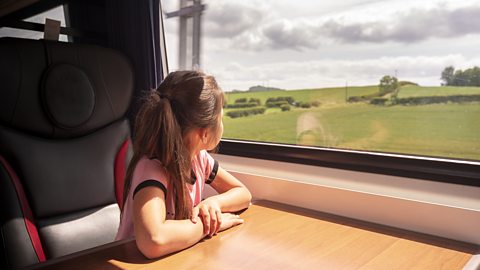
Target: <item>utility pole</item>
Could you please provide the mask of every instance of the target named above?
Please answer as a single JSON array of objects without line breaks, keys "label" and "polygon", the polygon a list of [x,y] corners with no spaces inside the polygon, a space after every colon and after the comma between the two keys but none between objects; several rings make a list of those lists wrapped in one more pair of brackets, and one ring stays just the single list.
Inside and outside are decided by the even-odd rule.
[{"label": "utility pole", "polygon": [[345,101],[347,104],[348,100],[348,81],[346,81],[345,84]]},{"label": "utility pole", "polygon": [[[206,7],[200,0],[180,0],[180,5],[179,10],[171,12],[165,14],[166,18],[179,17],[179,69],[198,69],[200,66],[200,49],[201,27],[201,16]],[[192,29],[191,44],[191,62],[186,58],[189,50],[188,41],[188,28]],[[193,5],[188,5],[188,2],[193,2]],[[191,26],[189,27],[190,22],[191,22]]]}]

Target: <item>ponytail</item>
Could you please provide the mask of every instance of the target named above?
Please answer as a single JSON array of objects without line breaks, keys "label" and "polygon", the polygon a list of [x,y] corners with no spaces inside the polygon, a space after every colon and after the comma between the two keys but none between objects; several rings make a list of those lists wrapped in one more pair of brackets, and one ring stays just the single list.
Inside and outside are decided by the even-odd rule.
[{"label": "ponytail", "polygon": [[157,139],[156,152],[156,158],[161,161],[164,166],[169,173],[171,178],[181,180],[179,181],[169,181],[173,184],[175,199],[175,219],[185,219],[190,218],[191,212],[191,207],[189,201],[187,200],[188,194],[185,183],[191,183],[191,163],[189,151],[184,144],[182,130],[178,123],[172,107],[173,100],[167,97],[163,97],[159,99],[163,104],[162,106],[158,106],[159,110],[156,115],[162,115],[158,118],[160,129]]},{"label": "ponytail", "polygon": [[[158,159],[165,168],[168,173],[167,177],[170,177],[170,185],[174,190],[176,219],[186,219],[190,217],[191,213],[191,208],[187,199],[187,190],[185,183],[191,183],[191,163],[188,151],[185,146],[183,140],[182,131],[177,121],[172,108],[171,100],[163,95],[161,98],[157,91],[152,91],[147,99],[139,111],[136,118],[135,127],[136,132],[133,144],[134,154],[128,167],[125,179],[123,198],[123,202],[124,206],[128,196],[134,171],[136,166],[142,157],[153,158]],[[181,181],[172,181],[172,179],[178,179]]]}]

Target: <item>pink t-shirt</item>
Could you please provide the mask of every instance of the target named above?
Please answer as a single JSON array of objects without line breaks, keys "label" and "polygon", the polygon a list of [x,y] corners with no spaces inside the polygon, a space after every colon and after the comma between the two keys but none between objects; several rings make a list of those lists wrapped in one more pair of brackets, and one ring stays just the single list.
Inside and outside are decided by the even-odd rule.
[{"label": "pink t-shirt", "polygon": [[[166,194],[165,202],[166,204],[166,219],[175,219],[175,209],[173,185],[170,184],[170,180],[167,176],[167,172],[159,160],[155,159],[149,159],[144,156],[137,164],[133,174],[131,185],[128,196],[126,200],[121,218],[120,225],[115,240],[120,240],[134,236],[133,211],[133,199],[135,190],[139,187],[153,185],[163,189]],[[218,167],[218,163],[209,155],[207,151],[203,150],[192,160],[192,169],[196,179],[194,185],[186,184],[190,196],[192,208],[201,202],[205,183],[207,181],[211,181],[216,175]],[[151,182],[158,182],[161,184],[155,183]]]}]

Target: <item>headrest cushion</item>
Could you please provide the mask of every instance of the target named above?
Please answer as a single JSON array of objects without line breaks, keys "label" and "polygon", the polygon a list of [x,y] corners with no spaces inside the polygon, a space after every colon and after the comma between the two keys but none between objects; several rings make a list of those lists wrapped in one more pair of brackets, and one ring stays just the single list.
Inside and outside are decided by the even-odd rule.
[{"label": "headrest cushion", "polygon": [[74,128],[79,126],[86,122],[92,115],[95,105],[95,92],[91,82],[83,70],[71,64],[59,64],[51,67],[45,73],[43,82],[43,99],[47,113],[56,124],[61,127],[68,128]]},{"label": "headrest cushion", "polygon": [[94,45],[80,44],[43,40],[33,40],[17,38],[0,37],[0,125],[15,129],[31,135],[52,139],[64,139],[75,138],[87,135],[114,122],[124,118],[130,104],[134,86],[133,67],[127,56],[116,50]]}]

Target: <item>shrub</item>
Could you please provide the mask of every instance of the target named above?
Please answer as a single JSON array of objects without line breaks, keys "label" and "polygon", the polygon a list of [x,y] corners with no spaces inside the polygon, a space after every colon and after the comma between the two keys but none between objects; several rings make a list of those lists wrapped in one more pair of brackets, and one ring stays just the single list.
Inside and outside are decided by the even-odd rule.
[{"label": "shrub", "polygon": [[290,104],[292,104],[294,101],[293,97],[288,96],[286,97],[280,97],[276,99],[279,101],[285,101],[289,103]]},{"label": "shrub", "polygon": [[319,107],[321,104],[321,102],[317,100],[314,101],[313,102],[312,100],[311,105],[315,107]]},{"label": "shrub", "polygon": [[279,102],[284,101],[291,105],[295,102],[294,98],[290,96],[286,96],[288,97],[284,97],[268,98],[266,101],[266,103]]},{"label": "shrub", "polygon": [[282,107],[280,106],[287,104],[288,106],[288,102],[284,100],[285,101],[267,101],[265,105],[266,105],[267,108]]},{"label": "shrub", "polygon": [[284,104],[280,106],[282,112],[283,111],[289,111],[291,109],[290,105],[286,104]]},{"label": "shrub", "polygon": [[246,103],[247,102],[247,98],[238,98],[240,99],[236,99],[235,102],[236,103]]},{"label": "shrub", "polygon": [[397,98],[395,101],[396,104],[405,105],[420,105],[440,103],[446,103],[450,102],[455,103],[476,102],[480,102],[480,95],[452,95],[450,96],[426,96],[402,98]]},{"label": "shrub", "polygon": [[313,105],[309,102],[301,102],[300,104],[299,102],[299,107],[304,108],[309,108]]},{"label": "shrub", "polygon": [[237,108],[247,108],[256,107],[257,105],[257,103],[255,102],[251,103],[251,102],[247,103],[241,103],[229,104],[225,105],[225,108],[232,108],[230,109]]},{"label": "shrub", "polygon": [[352,96],[348,98],[347,101],[350,102],[359,102],[364,100],[360,97],[358,96],[357,96]]},{"label": "shrub", "polygon": [[260,104],[261,106],[261,102],[259,98],[250,98],[248,102],[249,103],[256,103],[258,107]]},{"label": "shrub", "polygon": [[226,115],[232,118],[243,117],[249,116],[251,115],[262,114],[265,112],[265,108],[263,107],[257,107],[255,108],[245,109],[233,110],[226,113]]},{"label": "shrub", "polygon": [[382,96],[386,94],[386,92],[382,92],[380,93],[375,93],[367,95],[357,96],[352,96],[347,99],[348,102],[361,102],[368,101],[374,98]]},{"label": "shrub", "polygon": [[387,98],[373,98],[370,102],[370,104],[377,105],[385,105],[388,100]]}]

